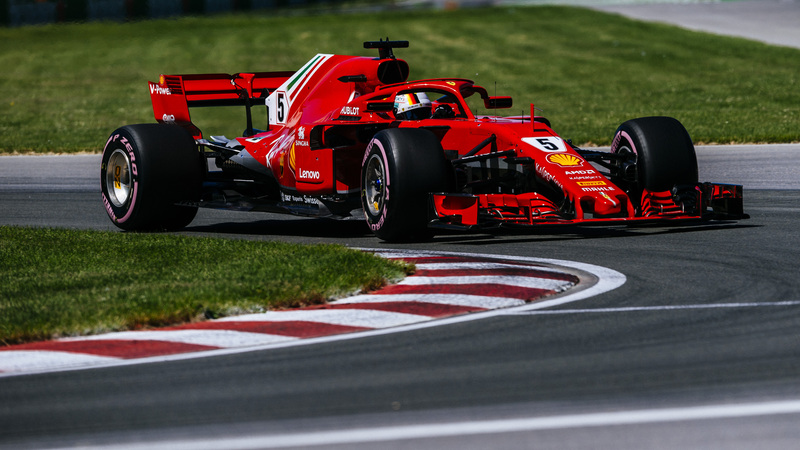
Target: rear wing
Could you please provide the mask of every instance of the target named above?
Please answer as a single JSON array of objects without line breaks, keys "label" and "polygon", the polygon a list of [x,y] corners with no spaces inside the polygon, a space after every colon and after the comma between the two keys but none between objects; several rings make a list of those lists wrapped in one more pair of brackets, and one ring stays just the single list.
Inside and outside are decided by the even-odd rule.
[{"label": "rear wing", "polygon": [[202,138],[202,132],[192,123],[188,107],[245,106],[247,114],[247,130],[245,134],[252,134],[253,129],[250,108],[254,105],[264,105],[268,94],[282,85],[295,72],[289,71],[269,72],[226,74],[205,74],[161,75],[158,83],[148,82],[155,119],[161,123],[173,123],[184,127],[197,139]]}]

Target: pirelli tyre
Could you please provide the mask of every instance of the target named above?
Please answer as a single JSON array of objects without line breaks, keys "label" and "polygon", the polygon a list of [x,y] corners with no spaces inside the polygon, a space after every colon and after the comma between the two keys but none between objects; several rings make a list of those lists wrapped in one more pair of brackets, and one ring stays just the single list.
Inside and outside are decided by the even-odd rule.
[{"label": "pirelli tyre", "polygon": [[698,183],[698,170],[696,154],[690,135],[679,121],[670,117],[645,117],[627,121],[619,126],[612,141],[611,152],[623,156],[617,162],[617,169],[612,177],[613,182],[635,196],[640,195],[643,189],[653,192],[667,191],[678,185],[692,185]]},{"label": "pirelli tyre", "polygon": [[104,147],[101,166],[101,182],[102,200],[109,217],[115,225],[122,229],[132,231],[151,231],[180,229],[189,224],[195,217],[198,207],[185,204],[199,201],[203,172],[199,153],[193,138],[188,132],[179,126],[162,124],[140,124],[121,127],[113,132]]},{"label": "pirelli tyre", "polygon": [[430,238],[433,233],[427,228],[429,193],[447,191],[453,179],[451,165],[445,158],[440,142],[432,132],[426,130],[398,128],[384,130],[377,133],[367,146],[362,163],[361,184],[362,204],[368,226],[380,239],[393,242],[422,240]]}]

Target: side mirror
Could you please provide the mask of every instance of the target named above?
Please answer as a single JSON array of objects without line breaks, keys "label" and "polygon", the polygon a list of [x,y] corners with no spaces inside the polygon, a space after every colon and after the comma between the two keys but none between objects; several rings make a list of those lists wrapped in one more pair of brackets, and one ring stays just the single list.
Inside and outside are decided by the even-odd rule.
[{"label": "side mirror", "polygon": [[385,112],[392,111],[394,107],[394,101],[385,102],[379,101],[375,101],[373,102],[368,102],[367,105],[366,110],[370,112]]},{"label": "side mirror", "polygon": [[490,109],[512,108],[513,102],[512,97],[508,96],[492,96],[484,99],[484,104],[485,108]]}]

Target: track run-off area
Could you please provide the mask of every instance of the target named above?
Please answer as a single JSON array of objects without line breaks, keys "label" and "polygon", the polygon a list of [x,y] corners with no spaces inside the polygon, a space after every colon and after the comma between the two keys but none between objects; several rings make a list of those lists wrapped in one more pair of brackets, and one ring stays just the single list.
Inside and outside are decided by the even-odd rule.
[{"label": "track run-off area", "polygon": [[[698,147],[700,179],[744,184],[747,220],[686,226],[552,228],[523,233],[443,234],[424,244],[379,243],[359,221],[333,222],[263,214],[202,210],[183,235],[312,243],[338,242],[391,257],[416,257],[418,273],[392,289],[440,288],[432,280],[471,289],[454,282],[486,270],[483,286],[523,277],[530,303],[505,288],[493,304],[471,302],[487,291],[464,292],[454,304],[442,293],[374,293],[341,300],[343,306],[308,311],[318,317],[353,312],[363,318],[323,325],[349,328],[347,333],[302,337],[294,316],[307,311],[278,311],[296,334],[219,329],[147,330],[143,344],[199,346],[199,351],[130,357],[107,351],[87,366],[7,367],[0,382],[0,448],[300,448],[353,449],[378,448],[790,448],[800,441],[798,326],[800,322],[800,234],[800,174],[792,162],[800,153],[799,145]],[[98,199],[98,155],[6,157],[0,160],[0,220],[3,224],[113,230]],[[130,340],[132,333],[61,345],[93,345]],[[201,334],[239,336],[245,348],[232,341],[211,342]],[[368,315],[409,319],[415,322],[367,322]],[[426,296],[425,305],[407,311],[409,295]],[[265,317],[254,317],[246,326],[261,327]],[[542,274],[546,285],[529,285]]]},{"label": "track run-off area", "polygon": [[211,356],[361,337],[366,333],[388,333],[483,318],[496,313],[523,313],[573,302],[619,287],[625,280],[624,275],[609,269],[580,263],[532,258],[510,258],[494,255],[466,254],[437,252],[365,250],[386,258],[399,259],[416,264],[416,273],[397,283],[371,293],[340,299],[325,305],[228,317],[222,319],[145,331],[127,331],[10,346],[0,348],[0,377],[6,376],[137,363],[165,361],[178,358]]}]

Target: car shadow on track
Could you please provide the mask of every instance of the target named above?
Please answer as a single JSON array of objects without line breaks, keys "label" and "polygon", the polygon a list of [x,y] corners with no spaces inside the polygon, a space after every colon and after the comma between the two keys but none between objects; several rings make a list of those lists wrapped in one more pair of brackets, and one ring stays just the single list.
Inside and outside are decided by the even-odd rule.
[{"label": "car shadow on track", "polygon": [[508,229],[502,228],[478,235],[460,234],[451,234],[435,237],[434,242],[470,245],[484,245],[497,244],[501,239],[503,243],[526,243],[566,241],[592,239],[627,238],[657,235],[680,234],[686,233],[755,228],[763,225],[748,224],[732,221],[721,222],[705,223],[665,227],[664,225],[614,226],[597,227],[577,226],[545,226],[530,230]]},{"label": "car shadow on track", "polygon": [[323,238],[366,238],[373,235],[363,220],[330,220],[313,218],[315,219],[263,220],[232,222],[224,222],[186,227],[185,231],[189,232],[265,236],[289,236]]},{"label": "car shadow on track", "polygon": [[[626,238],[646,236],[754,228],[762,225],[744,223],[733,221],[718,221],[668,226],[661,224],[638,225],[592,226],[564,225],[529,228],[499,228],[490,230],[466,231],[437,230],[436,235],[429,242],[433,244],[488,245],[500,242],[509,243],[524,243],[547,242],[593,239]],[[357,239],[377,239],[362,220],[336,220],[312,218],[300,218],[298,219],[273,219],[249,221],[226,221],[187,227],[184,231],[190,233],[235,235],[267,237],[271,236],[325,239],[334,239],[340,242]]]}]

